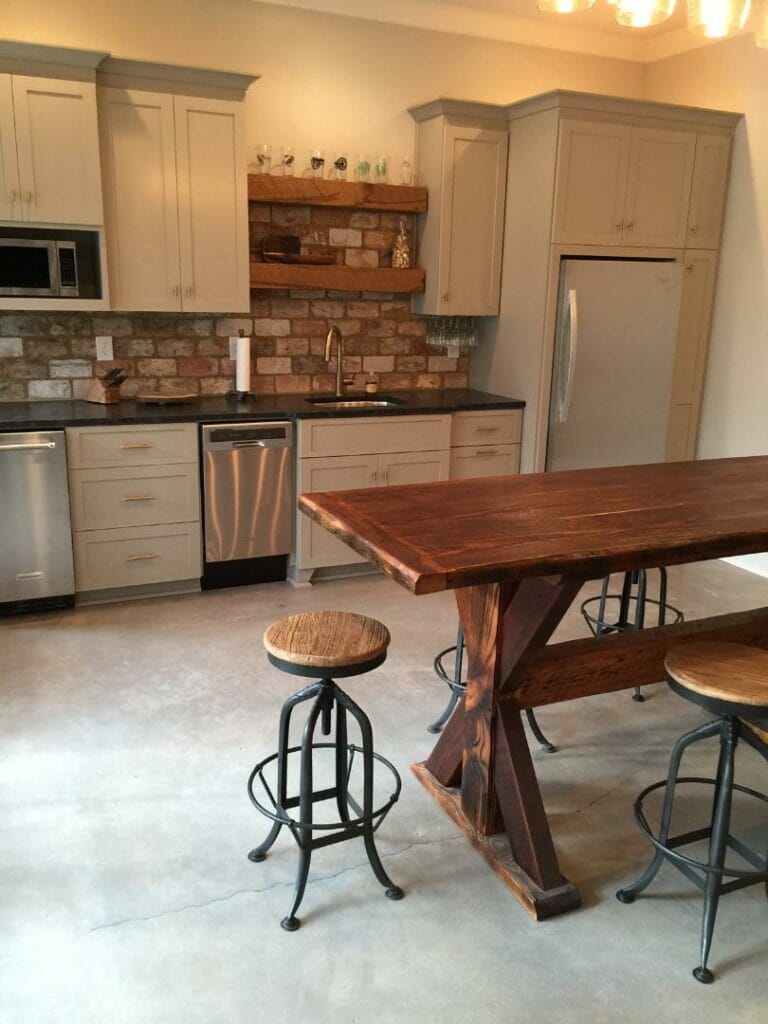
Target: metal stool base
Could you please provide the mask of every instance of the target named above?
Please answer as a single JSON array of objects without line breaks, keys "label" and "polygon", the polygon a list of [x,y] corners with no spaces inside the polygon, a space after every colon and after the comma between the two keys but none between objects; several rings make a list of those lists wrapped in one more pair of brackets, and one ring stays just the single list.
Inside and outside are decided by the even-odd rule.
[{"label": "metal stool base", "polygon": [[[735,750],[740,737],[768,759],[768,747],[735,717],[724,716],[688,732],[678,740],[672,752],[667,779],[648,786],[638,796],[634,805],[635,819],[641,831],[655,848],[654,856],[645,871],[635,882],[616,892],[617,900],[630,905],[655,877],[664,860],[668,860],[704,893],[701,941],[701,963],[692,973],[702,984],[711,984],[716,978],[707,965],[720,896],[760,883],[768,883],[768,860],[731,835],[729,829],[733,791],[744,793],[764,803],[768,803],[768,795],[733,782]],[[675,836],[669,835],[676,786],[685,783],[713,785],[715,793],[711,825]],[[678,773],[684,750],[694,742],[719,735],[720,753],[716,778],[679,777]],[[659,833],[654,834],[644,813],[643,802],[650,793],[660,789],[665,791]],[[707,863],[682,855],[678,848],[706,839],[710,840]],[[726,867],[724,858],[729,847],[756,870],[738,870]]]},{"label": "metal stool base", "polygon": [[[288,698],[281,711],[278,750],[261,761],[251,771],[247,785],[249,798],[258,811],[273,822],[265,841],[248,853],[248,859],[257,864],[264,860],[283,827],[287,827],[299,847],[299,862],[293,905],[281,924],[285,931],[296,931],[302,924],[296,913],[302,901],[308,876],[311,857],[314,850],[353,838],[363,838],[371,869],[391,900],[403,899],[404,891],[392,882],[384,868],[375,845],[374,834],[400,795],[401,779],[393,764],[373,750],[372,728],[366,714],[329,678],[314,683]],[[334,786],[319,790],[313,787],[313,755],[319,749],[334,750]],[[374,809],[373,800],[374,762],[384,765],[394,780],[394,790],[387,801]],[[313,700],[300,745],[288,747],[291,714],[297,704]],[[362,806],[348,790],[355,754],[361,754],[363,767],[363,787]],[[326,800],[336,800],[339,818],[331,822],[314,822],[313,805]],[[299,754],[300,766],[299,795],[287,795],[287,780],[289,756]],[[347,713],[357,722],[362,738],[361,745],[347,743]],[[277,790],[274,794],[265,777],[265,767],[277,761]],[[335,717],[335,742],[314,742],[315,728],[319,720],[323,735],[329,735]],[[254,795],[254,782],[261,782],[269,807]],[[297,807],[299,812],[295,818],[288,811]]]},{"label": "metal stool base", "polygon": [[[451,690],[451,694],[448,704],[438,719],[427,727],[427,731],[432,734],[438,734],[446,724],[459,701],[463,697],[467,687],[461,680],[464,650],[463,629],[459,623],[457,637],[457,643],[441,651],[434,659],[434,670],[437,675]],[[558,748],[547,739],[540,727],[532,709],[526,709],[525,713],[530,729],[543,751],[547,753],[556,753]],[[443,663],[444,658],[455,653],[454,674],[452,678]]]}]

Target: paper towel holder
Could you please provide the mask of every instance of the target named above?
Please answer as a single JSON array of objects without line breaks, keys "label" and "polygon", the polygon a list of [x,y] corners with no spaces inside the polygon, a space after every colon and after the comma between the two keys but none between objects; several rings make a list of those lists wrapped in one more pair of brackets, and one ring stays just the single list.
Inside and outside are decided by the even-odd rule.
[{"label": "paper towel holder", "polygon": [[[245,401],[250,400],[253,396],[252,390],[238,390],[237,383],[238,376],[236,367],[235,376],[235,385],[232,390],[228,391],[226,397],[238,401]],[[236,362],[237,356],[236,345],[232,344],[246,337],[244,329],[238,328],[238,338],[230,337],[230,359]],[[247,363],[247,375],[250,380],[250,353],[249,351]]]}]

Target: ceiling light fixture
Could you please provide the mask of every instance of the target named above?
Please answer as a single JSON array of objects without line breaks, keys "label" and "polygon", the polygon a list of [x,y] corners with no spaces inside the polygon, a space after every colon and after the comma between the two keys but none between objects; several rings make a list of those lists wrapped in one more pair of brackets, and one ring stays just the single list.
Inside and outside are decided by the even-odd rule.
[{"label": "ceiling light fixture", "polygon": [[[708,39],[718,39],[738,34],[744,29],[750,14],[752,0],[685,0],[687,7],[687,25],[690,32]],[[620,25],[632,28],[645,28],[661,24],[669,19],[674,12],[676,0],[607,0],[615,9],[616,20]],[[567,14],[586,11],[595,6],[597,0],[537,0],[538,9],[548,13]],[[754,39],[756,45],[768,49],[768,0],[763,0],[755,16]]]}]

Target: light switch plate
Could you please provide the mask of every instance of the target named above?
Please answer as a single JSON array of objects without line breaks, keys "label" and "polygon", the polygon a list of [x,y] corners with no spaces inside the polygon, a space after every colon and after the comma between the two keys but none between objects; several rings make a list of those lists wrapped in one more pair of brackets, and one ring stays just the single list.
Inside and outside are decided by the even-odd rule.
[{"label": "light switch plate", "polygon": [[99,361],[110,361],[114,359],[113,344],[112,336],[96,336],[95,340],[96,348],[96,359]]}]

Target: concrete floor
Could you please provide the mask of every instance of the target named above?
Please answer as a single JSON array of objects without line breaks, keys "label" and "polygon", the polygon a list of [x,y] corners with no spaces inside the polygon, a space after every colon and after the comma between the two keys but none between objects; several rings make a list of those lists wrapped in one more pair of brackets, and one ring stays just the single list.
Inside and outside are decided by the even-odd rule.
[{"label": "concrete floor", "polygon": [[[690,977],[697,958],[700,897],[674,869],[665,866],[647,897],[630,906],[618,905],[613,892],[639,874],[649,849],[633,822],[631,803],[640,788],[665,774],[667,754],[676,736],[702,719],[696,710],[657,685],[640,706],[621,693],[544,708],[539,720],[561,751],[535,755],[564,873],[582,890],[583,910],[540,924],[533,923],[407,770],[432,744],[425,728],[447,696],[431,671],[432,655],[455,637],[455,607],[451,595],[414,598],[386,578],[370,577],[298,590],[278,584],[4,620],[0,626],[0,935],[0,1021],[4,1024],[215,1024],[242,1020],[278,1024],[477,1024],[481,1022],[766,1021],[767,908],[762,886],[731,895],[722,902],[711,963],[719,980],[707,989]],[[398,904],[385,899],[357,841],[317,851],[303,907],[301,931],[288,935],[278,926],[290,903],[297,851],[284,834],[265,863],[254,865],[245,856],[267,827],[248,803],[243,786],[251,764],[274,748],[278,709],[297,681],[268,666],[260,643],[264,627],[279,616],[305,608],[333,606],[372,614],[389,625],[394,639],[386,665],[346,687],[372,716],[378,749],[392,758],[403,775],[403,796],[377,835],[385,866],[408,895]],[[694,616],[768,603],[768,582],[721,562],[670,570],[670,600]],[[738,759],[740,780],[766,790],[765,765],[748,749]],[[766,822],[738,803],[742,826],[767,842]],[[572,609],[559,636],[583,636],[582,620]],[[694,795],[680,808],[701,821],[705,800]],[[707,772],[713,751],[698,750],[689,767]]]}]

